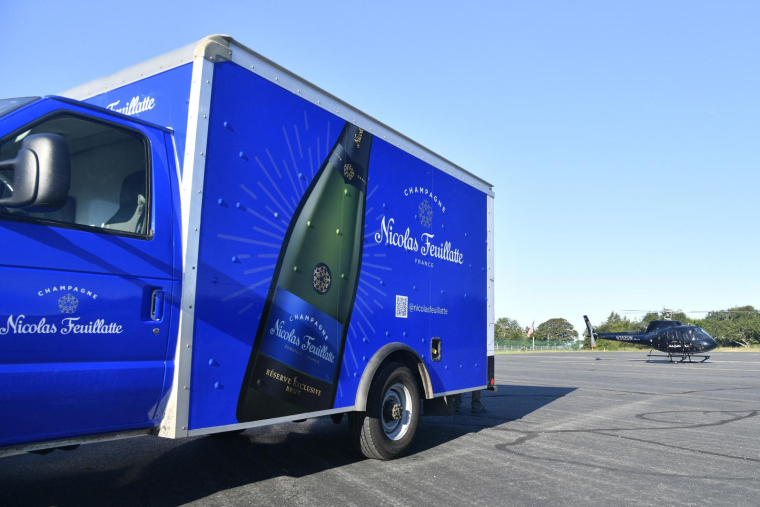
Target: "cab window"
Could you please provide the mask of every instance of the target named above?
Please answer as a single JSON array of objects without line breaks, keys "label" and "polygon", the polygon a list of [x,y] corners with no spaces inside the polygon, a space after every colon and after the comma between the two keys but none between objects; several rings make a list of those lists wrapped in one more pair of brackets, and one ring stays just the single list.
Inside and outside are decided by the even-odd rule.
[{"label": "cab window", "polygon": [[[25,137],[32,134],[49,133],[61,135],[67,142],[71,157],[71,186],[66,204],[60,209],[41,213],[29,210],[0,207],[0,218],[27,220],[54,225],[82,228],[95,228],[104,232],[148,237],[150,200],[148,144],[142,135],[134,131],[103,122],[68,114],[60,114],[14,134],[0,143],[0,162],[15,158]],[[0,173],[0,198],[12,195],[13,169],[2,169]]]}]

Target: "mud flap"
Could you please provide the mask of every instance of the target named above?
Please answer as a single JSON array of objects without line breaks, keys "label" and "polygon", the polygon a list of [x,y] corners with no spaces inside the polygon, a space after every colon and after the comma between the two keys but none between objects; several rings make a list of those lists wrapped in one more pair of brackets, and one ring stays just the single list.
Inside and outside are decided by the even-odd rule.
[{"label": "mud flap", "polygon": [[487,389],[493,391],[497,391],[497,388],[495,384],[495,362],[493,354],[492,356],[488,356],[488,363],[487,368],[488,366],[487,381]]}]

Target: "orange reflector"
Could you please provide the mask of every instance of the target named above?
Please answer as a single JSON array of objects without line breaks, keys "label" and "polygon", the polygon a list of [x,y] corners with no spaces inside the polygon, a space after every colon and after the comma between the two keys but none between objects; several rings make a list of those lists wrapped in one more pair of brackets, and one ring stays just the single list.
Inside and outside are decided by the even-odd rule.
[{"label": "orange reflector", "polygon": [[495,385],[493,384],[495,383],[493,377],[491,380],[491,386]]}]

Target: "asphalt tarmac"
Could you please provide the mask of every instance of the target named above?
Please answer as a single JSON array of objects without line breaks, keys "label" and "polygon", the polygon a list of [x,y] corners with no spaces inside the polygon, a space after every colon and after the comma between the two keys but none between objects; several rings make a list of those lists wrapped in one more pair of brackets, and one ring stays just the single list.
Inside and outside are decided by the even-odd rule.
[{"label": "asphalt tarmac", "polygon": [[760,506],[760,353],[717,353],[705,364],[645,363],[645,353],[544,353],[496,356],[498,393],[486,392],[482,398],[490,412],[470,415],[467,396],[462,415],[450,417],[424,417],[409,456],[392,462],[366,460],[352,452],[347,436],[347,425],[322,419],[248,431],[236,437],[202,437],[173,441],[149,437],[83,446],[72,452],[56,451],[48,455],[23,455],[0,459],[0,506],[30,505],[227,506],[500,506],[693,505]]}]

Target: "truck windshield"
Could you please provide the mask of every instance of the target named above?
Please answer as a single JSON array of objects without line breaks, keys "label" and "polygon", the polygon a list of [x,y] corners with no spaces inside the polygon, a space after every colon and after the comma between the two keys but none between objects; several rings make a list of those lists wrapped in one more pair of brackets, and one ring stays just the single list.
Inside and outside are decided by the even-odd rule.
[{"label": "truck windshield", "polygon": [[0,117],[36,100],[40,97],[24,97],[22,98],[0,99]]}]

